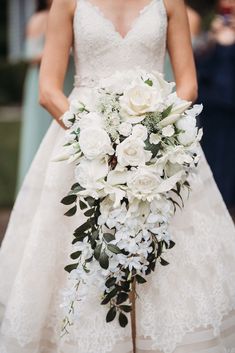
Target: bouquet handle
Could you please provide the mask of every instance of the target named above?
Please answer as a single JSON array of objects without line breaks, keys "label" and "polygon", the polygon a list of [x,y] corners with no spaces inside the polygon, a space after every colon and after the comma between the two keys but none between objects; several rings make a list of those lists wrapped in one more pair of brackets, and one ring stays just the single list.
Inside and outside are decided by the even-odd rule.
[{"label": "bouquet handle", "polygon": [[133,349],[133,353],[136,353],[136,281],[135,278],[132,284],[132,289],[130,293],[130,301],[132,305],[131,318],[131,323],[132,337]]}]

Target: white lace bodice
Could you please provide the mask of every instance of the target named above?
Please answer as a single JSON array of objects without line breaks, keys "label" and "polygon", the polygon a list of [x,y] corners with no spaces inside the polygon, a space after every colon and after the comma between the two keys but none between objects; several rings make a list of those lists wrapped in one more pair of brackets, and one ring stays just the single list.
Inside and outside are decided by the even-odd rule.
[{"label": "white lace bodice", "polygon": [[124,38],[116,29],[111,21],[103,14],[99,8],[87,0],[77,0],[77,5],[74,17],[74,49],[76,70],[75,85],[77,86],[90,85],[99,78],[108,76],[115,71],[122,71],[137,67],[143,68],[147,70],[152,70],[163,71],[166,44],[167,16],[163,0],[153,0],[139,12],[138,16]]}]

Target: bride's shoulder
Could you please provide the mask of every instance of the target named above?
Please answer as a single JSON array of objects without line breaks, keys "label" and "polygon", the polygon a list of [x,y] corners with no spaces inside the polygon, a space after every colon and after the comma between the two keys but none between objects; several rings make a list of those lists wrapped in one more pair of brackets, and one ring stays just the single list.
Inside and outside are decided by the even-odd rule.
[{"label": "bride's shoulder", "polygon": [[163,0],[165,5],[168,16],[169,17],[170,17],[177,13],[179,14],[186,11],[185,9],[186,9],[184,0]]}]

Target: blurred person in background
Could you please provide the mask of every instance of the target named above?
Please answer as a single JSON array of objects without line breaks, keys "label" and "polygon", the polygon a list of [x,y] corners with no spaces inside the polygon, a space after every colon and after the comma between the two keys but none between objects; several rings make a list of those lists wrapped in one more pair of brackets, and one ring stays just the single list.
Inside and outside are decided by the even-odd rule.
[{"label": "blurred person in background", "polygon": [[204,50],[197,58],[199,86],[199,101],[204,104],[204,111],[201,118],[201,122],[204,129],[203,148],[207,159],[210,165],[216,181],[226,203],[230,209],[234,209],[235,205],[235,167],[234,163],[235,147],[235,47],[235,0],[220,0],[217,4],[217,14],[212,22],[209,34],[210,39],[207,52]]},{"label": "blurred person in background", "polygon": [[[39,80],[39,69],[43,52],[49,10],[53,0],[38,0],[36,13],[31,17],[26,28],[25,51],[25,59],[29,64],[25,80],[24,95],[20,143],[19,162],[17,184],[17,190],[19,189],[35,155],[44,136],[47,131],[52,119],[49,113],[39,105],[38,100],[39,92],[38,88]],[[73,67],[72,60],[70,60],[67,76],[65,81],[64,90],[67,94],[71,91],[73,82]]]}]

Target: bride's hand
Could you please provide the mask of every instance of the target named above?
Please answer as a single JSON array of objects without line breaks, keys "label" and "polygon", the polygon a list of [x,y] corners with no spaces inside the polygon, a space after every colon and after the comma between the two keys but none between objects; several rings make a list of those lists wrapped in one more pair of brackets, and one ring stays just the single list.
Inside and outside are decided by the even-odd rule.
[{"label": "bride's hand", "polygon": [[64,129],[66,129],[60,118],[64,113],[64,112],[68,110],[69,104],[67,97],[63,94],[63,85],[68,63],[69,55],[73,40],[73,16],[75,8],[75,4],[74,0],[54,0],[50,11],[45,45],[40,72],[40,84],[39,82],[40,94],[39,99],[40,103],[57,121]]}]

